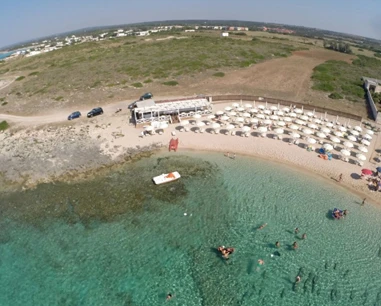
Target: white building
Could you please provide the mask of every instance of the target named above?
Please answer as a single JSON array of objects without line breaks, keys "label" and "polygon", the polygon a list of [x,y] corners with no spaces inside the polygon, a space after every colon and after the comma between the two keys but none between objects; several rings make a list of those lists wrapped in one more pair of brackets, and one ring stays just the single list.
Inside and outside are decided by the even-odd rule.
[{"label": "white building", "polygon": [[228,37],[229,35],[229,33],[227,32],[222,32],[221,35],[221,37]]}]

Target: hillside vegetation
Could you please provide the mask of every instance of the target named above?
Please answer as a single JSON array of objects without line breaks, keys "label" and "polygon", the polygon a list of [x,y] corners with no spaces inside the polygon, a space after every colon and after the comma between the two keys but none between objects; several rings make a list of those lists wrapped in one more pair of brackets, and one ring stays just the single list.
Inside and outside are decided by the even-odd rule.
[{"label": "hillside vegetation", "polygon": [[343,98],[355,102],[364,102],[364,95],[363,82],[361,79],[363,76],[381,79],[381,61],[375,58],[368,57],[360,55],[351,63],[340,61],[328,61],[314,68],[314,71],[312,77],[314,84],[312,88],[316,90],[324,91],[330,94],[330,98],[337,99]]},{"label": "hillside vegetation", "polygon": [[238,67],[246,67],[272,57],[288,56],[295,49],[291,46],[257,40],[253,41],[240,39],[195,36],[186,38],[156,41],[140,41],[136,38],[132,38],[86,43],[69,47],[42,55],[23,59],[3,66],[8,73],[17,72],[23,74],[18,80],[18,86],[13,91],[29,96],[49,94],[53,97],[58,96],[64,96],[69,91],[76,90],[87,91],[98,87],[129,86],[133,87],[138,81],[144,83],[147,79],[163,82],[169,79],[179,81],[180,76],[193,74],[211,69]]}]

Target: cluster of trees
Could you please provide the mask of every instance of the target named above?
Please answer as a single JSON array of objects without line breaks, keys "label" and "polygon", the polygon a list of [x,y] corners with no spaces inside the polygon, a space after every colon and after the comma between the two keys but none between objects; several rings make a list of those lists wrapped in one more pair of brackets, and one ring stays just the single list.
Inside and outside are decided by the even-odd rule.
[{"label": "cluster of trees", "polygon": [[323,44],[324,46],[324,48],[340,52],[344,53],[351,54],[353,53],[349,44],[348,43],[344,43],[340,41],[332,41],[324,40]]}]

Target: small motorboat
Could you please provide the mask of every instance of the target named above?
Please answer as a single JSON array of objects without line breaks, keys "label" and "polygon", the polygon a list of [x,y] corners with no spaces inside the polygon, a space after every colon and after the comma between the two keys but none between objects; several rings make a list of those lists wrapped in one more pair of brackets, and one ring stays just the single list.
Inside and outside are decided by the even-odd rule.
[{"label": "small motorboat", "polygon": [[162,174],[153,178],[153,182],[157,185],[158,185],[174,181],[180,178],[181,177],[179,173],[175,171],[176,172],[171,172],[166,174]]}]

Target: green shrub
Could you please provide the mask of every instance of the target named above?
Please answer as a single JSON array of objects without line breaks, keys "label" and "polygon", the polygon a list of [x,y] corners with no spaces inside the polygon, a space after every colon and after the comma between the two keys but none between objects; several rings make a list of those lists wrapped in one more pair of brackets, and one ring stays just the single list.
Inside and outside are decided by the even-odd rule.
[{"label": "green shrub", "polygon": [[34,76],[40,73],[37,71],[35,71],[31,73],[30,72],[29,76]]},{"label": "green shrub", "polygon": [[9,71],[9,68],[5,68],[7,69],[0,69],[0,74],[3,74]]},{"label": "green shrub", "polygon": [[167,82],[163,82],[162,84],[168,86],[174,86],[178,85],[178,82],[176,81],[165,81]]},{"label": "green shrub", "polygon": [[1,123],[0,121],[0,130],[5,130],[10,127],[9,126],[9,125],[6,121],[2,121]]},{"label": "green shrub", "polygon": [[154,82],[150,79],[148,79],[143,82],[145,83],[149,83]]},{"label": "green shrub", "polygon": [[14,80],[16,81],[20,81],[24,79],[25,77],[26,76],[22,76],[18,77]]},{"label": "green shrub", "polygon": [[218,77],[224,77],[225,75],[225,73],[221,72],[217,72],[213,74],[213,76]]},{"label": "green shrub", "polygon": [[61,101],[65,98],[62,96],[57,96],[59,97],[52,98],[57,101]]},{"label": "green shrub", "polygon": [[328,97],[332,99],[343,99],[343,96],[338,93],[334,92],[335,93],[331,93]]},{"label": "green shrub", "polygon": [[360,48],[359,47],[358,51],[364,51],[364,49]]},{"label": "green shrub", "polygon": [[374,53],[374,56],[380,58],[381,58],[381,53]]},{"label": "green shrub", "polygon": [[131,84],[131,85],[136,88],[140,88],[143,87],[143,84],[139,82],[138,82]]},{"label": "green shrub", "polygon": [[1,105],[4,106],[8,104],[8,102],[4,101],[4,103],[3,101]]}]

